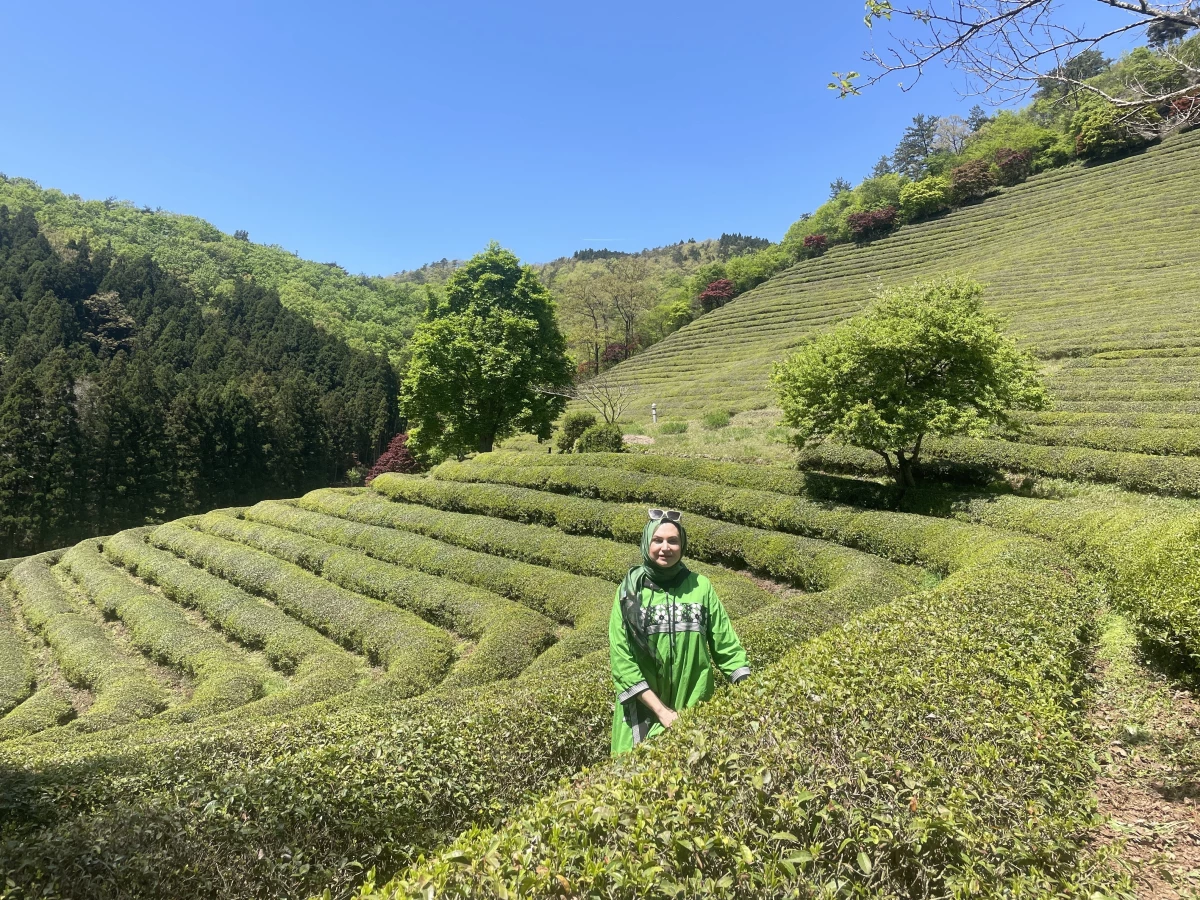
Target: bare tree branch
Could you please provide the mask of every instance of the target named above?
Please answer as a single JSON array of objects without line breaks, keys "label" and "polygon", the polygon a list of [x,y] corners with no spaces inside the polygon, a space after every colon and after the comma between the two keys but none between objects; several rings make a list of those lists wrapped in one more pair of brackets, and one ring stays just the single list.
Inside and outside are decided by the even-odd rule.
[{"label": "bare tree branch", "polygon": [[606,423],[614,425],[640,391],[640,387],[636,383],[616,381],[606,373],[580,384],[568,387],[543,386],[536,388],[539,392],[563,397],[585,403],[601,415]]},{"label": "bare tree branch", "polygon": [[866,0],[866,24],[902,20],[916,26],[916,35],[891,33],[889,45],[884,52],[868,51],[863,58],[875,68],[859,85],[857,73],[834,73],[835,81],[829,85],[845,97],[898,74],[909,74],[912,80],[900,88],[910,91],[930,64],[943,64],[967,74],[971,87],[967,93],[983,94],[998,103],[1023,97],[1036,87],[1052,83],[1061,85],[1067,97],[1094,94],[1122,112],[1123,121],[1133,130],[1157,135],[1196,123],[1200,110],[1194,100],[1200,88],[1200,71],[1167,48],[1162,53],[1177,66],[1183,83],[1168,88],[1130,81],[1116,94],[1073,75],[1069,63],[1085,51],[1095,50],[1132,30],[1154,26],[1178,36],[1200,27],[1200,6],[1192,0],[1165,3],[1146,0],[1093,0],[1098,5],[1130,14],[1130,21],[1096,28],[1069,25],[1053,0],[932,0],[925,6],[894,3],[890,0]]}]

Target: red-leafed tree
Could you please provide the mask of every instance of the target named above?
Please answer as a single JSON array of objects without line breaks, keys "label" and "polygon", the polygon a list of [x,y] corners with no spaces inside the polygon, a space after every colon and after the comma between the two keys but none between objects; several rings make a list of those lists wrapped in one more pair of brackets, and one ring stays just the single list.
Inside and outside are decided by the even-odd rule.
[{"label": "red-leafed tree", "polygon": [[698,297],[700,304],[706,313],[723,306],[735,296],[736,289],[733,282],[728,279],[718,279],[708,284]]},{"label": "red-leafed tree", "polygon": [[392,438],[386,450],[376,461],[365,480],[368,484],[378,475],[389,472],[404,473],[413,473],[418,471],[420,467],[418,463],[407,446],[408,434],[401,433]]},{"label": "red-leafed tree", "polygon": [[996,166],[999,173],[999,182],[1004,185],[1011,186],[1025,180],[1031,174],[1032,151],[1028,149],[1020,150],[1001,148],[995,153]]},{"label": "red-leafed tree", "polygon": [[805,237],[803,241],[804,252],[805,258],[812,258],[821,256],[828,248],[828,242],[826,234],[813,234]]},{"label": "red-leafed tree", "polygon": [[880,209],[848,214],[846,221],[853,237],[857,241],[865,241],[886,235],[894,226],[897,218],[898,210],[890,205]]}]

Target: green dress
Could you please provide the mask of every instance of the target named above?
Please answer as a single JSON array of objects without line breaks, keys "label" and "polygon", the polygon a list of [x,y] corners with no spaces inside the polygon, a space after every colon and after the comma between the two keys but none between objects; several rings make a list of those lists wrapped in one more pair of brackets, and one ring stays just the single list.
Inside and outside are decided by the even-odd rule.
[{"label": "green dress", "polygon": [[609,627],[611,670],[616,697],[612,733],[612,755],[620,754],[664,730],[657,718],[636,696],[651,688],[668,708],[680,711],[710,698],[715,688],[713,663],[734,683],[750,674],[749,662],[720,600],[705,576],[683,569],[682,576],[663,586],[647,577],[640,591],[640,622],[647,640],[654,651],[652,657],[632,640],[622,614],[619,589],[615,599]]}]

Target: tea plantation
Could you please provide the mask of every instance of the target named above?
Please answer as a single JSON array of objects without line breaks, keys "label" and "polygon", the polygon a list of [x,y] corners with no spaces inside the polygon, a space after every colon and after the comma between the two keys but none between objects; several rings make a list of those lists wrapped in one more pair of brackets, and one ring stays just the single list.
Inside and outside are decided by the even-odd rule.
[{"label": "tea plantation", "polygon": [[[1057,169],[936,220],[908,226],[867,246],[842,245],[798,265],[680,331],[613,372],[640,389],[627,414],[645,422],[654,401],[662,418],[693,417],[714,409],[738,411],[768,406],[776,402],[767,380],[772,366],[818,329],[861,310],[878,288],[950,271],[963,271],[987,285],[988,304],[1009,319],[1011,331],[1044,362],[1054,402],[1052,410],[1029,414],[1030,432],[1019,440],[949,441],[930,447],[935,456],[962,462],[981,461],[1040,475],[1106,481],[1134,489],[1200,497],[1200,295],[1196,292],[1200,260],[1200,198],[1195,174],[1200,163],[1200,132],[1190,132],[1132,157],[1098,166]],[[819,463],[852,471],[874,466],[872,460],[826,451]]]},{"label": "tea plantation", "polygon": [[[647,453],[496,452],[438,466],[426,476],[382,474],[367,487],[328,489],[131,530],[0,566],[0,898],[551,897],[1126,897],[1135,890],[1122,842],[1105,839],[1097,787],[1120,721],[1098,716],[1105,674],[1096,667],[1105,622],[1122,621],[1182,698],[1200,661],[1200,504],[1200,401],[1190,377],[1200,365],[1198,298],[1200,199],[1188,185],[1200,160],[1200,133],[1103,167],[1060,170],[869,247],[839,248],[794,268],[617,369],[674,416],[769,404],[768,367],[813,330],[859,309],[876,284],[959,266],[991,282],[990,298],[1047,364],[1057,401],[1020,440],[947,441],[935,448],[946,477],[898,499],[861,453],[836,448],[806,455],[800,468]],[[607,626],[616,584],[631,565],[650,504],[683,510],[691,565],[711,579],[748,651],[754,672],[633,753],[611,761]],[[1183,743],[1173,797],[1193,797],[1200,756]],[[992,484],[996,471],[1031,475]]]}]

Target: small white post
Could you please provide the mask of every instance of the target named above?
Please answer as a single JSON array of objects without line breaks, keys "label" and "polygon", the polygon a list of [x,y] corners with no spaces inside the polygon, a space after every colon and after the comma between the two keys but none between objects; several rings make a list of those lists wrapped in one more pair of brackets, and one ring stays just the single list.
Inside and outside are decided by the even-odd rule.
[{"label": "small white post", "polygon": [[651,408],[652,416],[652,423],[656,425],[657,423],[657,406],[656,402],[652,402]]}]

